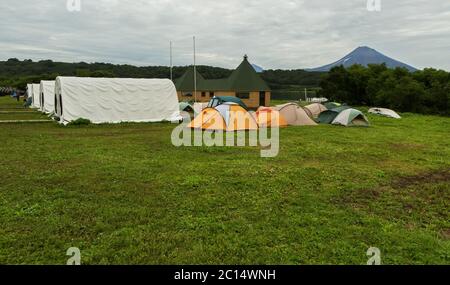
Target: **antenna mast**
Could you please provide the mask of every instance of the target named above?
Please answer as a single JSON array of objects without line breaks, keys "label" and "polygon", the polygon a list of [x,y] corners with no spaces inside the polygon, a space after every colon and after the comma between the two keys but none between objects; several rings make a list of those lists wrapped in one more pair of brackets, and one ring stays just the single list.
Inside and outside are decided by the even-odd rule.
[{"label": "antenna mast", "polygon": [[194,58],[194,101],[197,102],[197,80],[196,63],[196,39],[194,35],[193,40]]},{"label": "antenna mast", "polygon": [[171,40],[170,43],[170,78],[172,82],[173,80],[173,53],[172,48],[173,50],[173,44]]}]

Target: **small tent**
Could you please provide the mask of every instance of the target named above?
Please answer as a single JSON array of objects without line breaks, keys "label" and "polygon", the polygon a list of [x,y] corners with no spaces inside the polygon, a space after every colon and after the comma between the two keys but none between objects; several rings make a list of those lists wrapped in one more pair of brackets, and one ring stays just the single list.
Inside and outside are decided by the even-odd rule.
[{"label": "small tent", "polygon": [[66,124],[80,118],[87,119],[94,123],[149,122],[174,121],[178,121],[182,119],[180,115],[178,98],[175,87],[172,81],[168,79],[137,79],[115,78],[89,78],[67,77],[57,77],[55,86],[56,112],[56,116],[60,118],[60,123]]},{"label": "small tent", "polygon": [[323,112],[328,110],[325,106],[319,103],[316,103],[305,106],[305,109],[309,110],[314,118],[316,118]]},{"label": "small tent", "polygon": [[248,108],[245,104],[240,98],[229,96],[219,96],[211,99],[207,106],[207,107],[211,108],[215,108],[215,107],[220,105],[224,103],[234,103],[239,105],[246,110],[248,110]]},{"label": "small tent", "polygon": [[279,111],[273,110],[275,109],[264,107],[262,107],[258,109],[258,110],[254,115],[256,122],[257,120],[258,126],[261,128],[272,127],[284,127],[288,126],[288,125],[285,118],[281,115]]},{"label": "small tent", "polygon": [[206,130],[211,131],[224,131],[228,132],[252,130],[258,130],[258,124],[252,115],[246,110],[236,103],[225,103],[213,108],[206,108],[189,124],[189,128]]},{"label": "small tent", "polygon": [[337,108],[336,108],[325,111],[320,114],[318,118],[318,122],[322,124],[331,124],[338,115],[343,111],[350,108],[351,107],[346,106],[342,106]]},{"label": "small tent", "polygon": [[383,116],[396,119],[401,119],[401,117],[399,114],[392,110],[384,108],[373,108],[369,110],[369,113]]},{"label": "small tent", "polygon": [[198,103],[194,103],[193,107],[195,115],[196,114],[200,114],[206,107],[207,109],[208,103],[202,103],[196,102]]},{"label": "small tent", "polygon": [[55,81],[41,81],[40,86],[40,98],[39,96],[40,104],[40,111],[48,114],[53,113],[54,113],[55,109],[54,105],[55,99]]},{"label": "small tent", "polygon": [[317,123],[316,123],[312,120],[310,111],[303,108],[294,103],[287,103],[289,104],[279,105],[275,107],[274,106],[274,110],[279,111],[279,112],[283,117],[286,121],[288,125],[293,126],[310,126],[317,125]]},{"label": "small tent", "polygon": [[194,109],[192,105],[186,102],[181,102],[179,103],[180,111],[190,112],[194,112]]},{"label": "small tent", "polygon": [[328,102],[323,105],[329,110],[337,108],[342,106],[342,104],[334,102]]},{"label": "small tent", "polygon": [[347,109],[339,113],[339,114],[334,120],[332,123],[334,125],[342,125],[347,127],[358,126],[367,127],[370,125],[369,122],[364,114],[358,110],[354,109]]},{"label": "small tent", "polygon": [[25,108],[28,108],[32,106],[32,97],[28,97],[25,102],[24,105]]},{"label": "small tent", "polygon": [[40,103],[40,84],[32,84],[32,98],[33,102],[32,107],[35,108],[39,109],[41,108]]}]

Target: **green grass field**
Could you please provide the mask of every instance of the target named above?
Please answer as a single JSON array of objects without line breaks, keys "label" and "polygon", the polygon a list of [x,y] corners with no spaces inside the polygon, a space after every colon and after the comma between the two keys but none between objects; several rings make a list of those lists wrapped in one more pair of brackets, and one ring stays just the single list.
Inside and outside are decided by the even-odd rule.
[{"label": "green grass field", "polygon": [[[369,115],[372,128],[347,128],[330,126],[282,128],[279,157],[269,159],[260,158],[260,148],[244,147],[237,148],[173,147],[170,140],[174,124],[134,124],[64,127],[51,123],[0,124],[1,181],[0,186],[0,264],[66,264],[68,247],[80,247],[83,264],[366,264],[368,247],[379,247],[383,264],[450,264],[450,118],[404,114],[404,119],[398,121]],[[0,98],[2,109],[15,108],[11,98]]]},{"label": "green grass field", "polygon": [[41,113],[23,106],[24,102],[22,100],[18,102],[8,96],[6,97],[0,97],[0,123],[3,121],[26,120],[52,120],[46,115]]}]

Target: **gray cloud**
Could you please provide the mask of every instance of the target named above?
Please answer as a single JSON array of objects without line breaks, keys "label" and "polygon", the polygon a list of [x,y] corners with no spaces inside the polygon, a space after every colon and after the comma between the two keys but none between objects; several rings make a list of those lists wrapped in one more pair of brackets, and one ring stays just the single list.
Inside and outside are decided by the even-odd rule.
[{"label": "gray cloud", "polygon": [[66,0],[20,0],[2,0],[0,4],[0,16],[2,20],[0,32],[0,59],[6,59],[12,57],[75,62],[79,61],[123,63],[142,65],[167,65],[169,61],[169,40],[174,41],[174,65],[192,64],[192,36],[197,35],[198,63],[233,68],[241,61],[243,54],[249,54],[251,61],[267,68],[298,68],[315,67],[335,61],[360,45],[368,45],[390,56],[420,68],[431,66],[450,70],[450,2],[446,0],[382,0],[382,12],[367,12],[365,0],[336,1],[332,0],[245,0],[208,1],[204,0],[82,0],[82,11],[70,13],[66,8]]}]

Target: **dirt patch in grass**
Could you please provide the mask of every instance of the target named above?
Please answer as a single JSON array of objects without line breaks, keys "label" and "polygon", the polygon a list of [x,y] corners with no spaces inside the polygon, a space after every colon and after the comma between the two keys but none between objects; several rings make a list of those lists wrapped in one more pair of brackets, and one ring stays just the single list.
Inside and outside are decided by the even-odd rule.
[{"label": "dirt patch in grass", "polygon": [[[351,191],[353,195],[349,195],[342,197],[341,202],[349,202],[354,199],[361,200],[376,199],[381,197],[383,193],[390,192],[403,192],[400,190],[411,187],[421,189],[421,185],[422,186],[429,184],[434,184],[443,183],[447,182],[450,183],[450,170],[445,169],[431,172],[425,172],[410,176],[405,176],[399,177],[394,179],[388,183],[371,189],[356,189]],[[345,193],[349,194],[348,192]]]},{"label": "dirt patch in grass", "polygon": [[424,147],[426,146],[422,144],[408,143],[391,143],[390,146],[393,150],[400,150],[398,151],[404,150],[409,151],[414,150],[418,150],[426,148]]},{"label": "dirt patch in grass", "polygon": [[448,228],[441,231],[441,233],[442,237],[447,240],[450,240],[450,228]]},{"label": "dirt patch in grass", "polygon": [[450,170],[446,170],[428,171],[414,175],[399,177],[377,187],[370,189],[354,189],[343,191],[331,201],[340,207],[350,208],[355,210],[384,218],[388,220],[395,220],[404,223],[406,228],[411,227],[432,227],[445,238],[448,239],[450,235],[450,231],[448,228],[448,222],[450,219],[450,213],[448,210],[450,198]]},{"label": "dirt patch in grass", "polygon": [[397,189],[400,188],[405,188],[416,185],[419,186],[423,184],[435,183],[444,182],[450,182],[450,170],[440,170],[440,171],[421,173],[416,175],[410,176],[400,177],[391,182],[390,186]]}]

